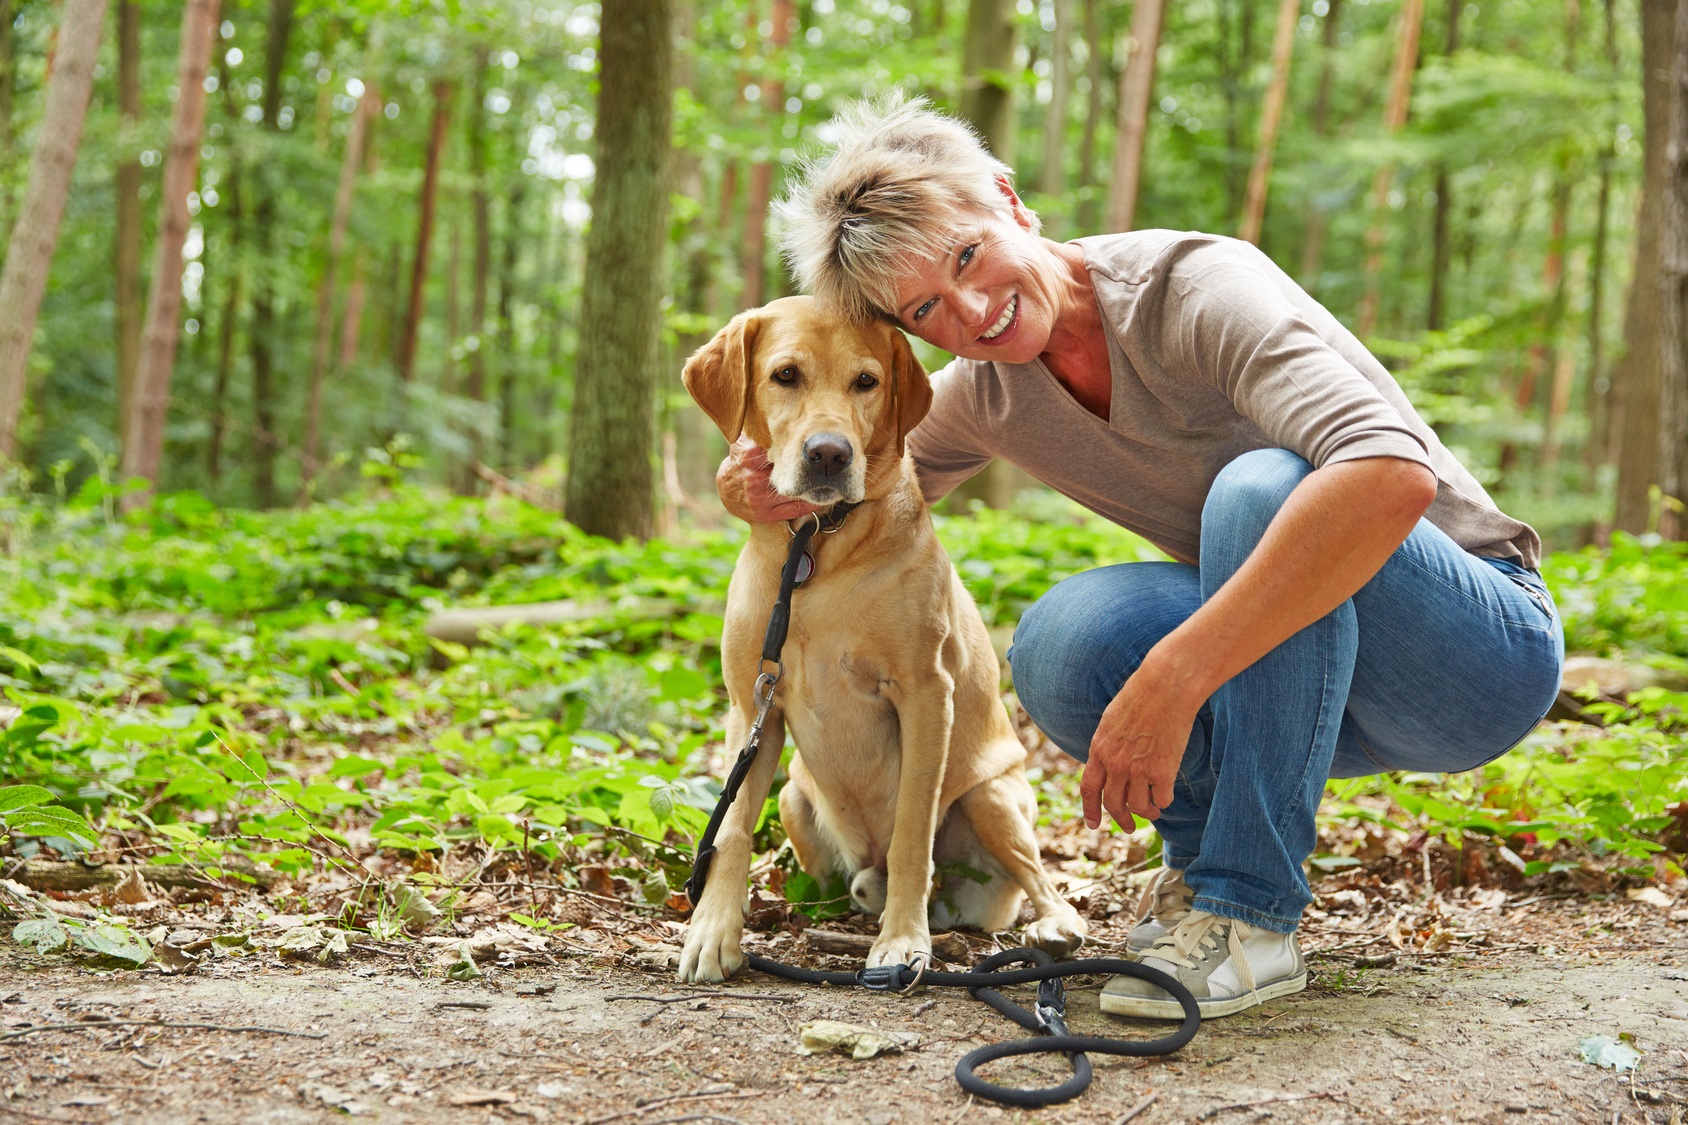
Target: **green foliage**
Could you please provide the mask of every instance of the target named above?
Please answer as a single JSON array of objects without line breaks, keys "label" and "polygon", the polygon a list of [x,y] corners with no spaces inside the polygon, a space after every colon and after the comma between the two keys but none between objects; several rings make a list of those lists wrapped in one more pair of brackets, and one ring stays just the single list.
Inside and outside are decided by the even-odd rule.
[{"label": "green foliage", "polygon": [[73,918],[63,918],[49,912],[43,917],[24,921],[14,927],[11,936],[14,941],[39,954],[57,952],[73,944],[103,958],[122,963],[129,967],[140,967],[153,959],[152,947],[145,937],[130,930],[125,922],[102,917],[91,921]]},{"label": "green foliage", "polygon": [[91,846],[97,837],[83,818],[75,813],[54,804],[54,794],[39,785],[0,786],[0,838],[12,834],[67,838]]}]

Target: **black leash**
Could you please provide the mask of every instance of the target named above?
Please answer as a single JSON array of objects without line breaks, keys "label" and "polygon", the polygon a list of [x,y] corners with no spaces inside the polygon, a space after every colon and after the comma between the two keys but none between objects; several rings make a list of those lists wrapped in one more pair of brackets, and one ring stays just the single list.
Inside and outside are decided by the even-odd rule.
[{"label": "black leash", "polygon": [[[994,1043],[968,1053],[955,1066],[956,1081],[968,1094],[1014,1107],[1036,1108],[1068,1101],[1086,1091],[1094,1072],[1085,1052],[1138,1057],[1168,1055],[1187,1045],[1199,1029],[1201,1014],[1195,998],[1183,984],[1163,972],[1120,958],[1087,958],[1058,963],[1043,950],[1027,948],[1001,951],[984,959],[972,972],[942,972],[898,964],[847,972],[804,969],[747,953],[747,964],[757,971],[799,983],[855,985],[882,992],[904,992],[917,984],[968,988],[970,994],[1037,1035],[1031,1038]],[[795,529],[764,641],[762,662],[775,670],[761,672],[755,686],[758,709],[745,746],[734,763],[699,844],[686,892],[694,905],[700,902],[715,849],[715,838],[758,753],[762,731],[783,669],[779,657],[789,630],[792,595],[814,565],[806,547],[816,532],[835,532],[855,505],[839,504],[825,517],[818,515]],[[1173,1034],[1143,1041],[1072,1035],[1065,1024],[1065,976],[1127,974],[1151,982],[1179,1001],[1185,1015],[1182,1024]],[[975,1069],[988,1062],[1015,1055],[1065,1053],[1074,1072],[1068,1080],[1053,1086],[1030,1089],[995,1085],[978,1076]],[[1001,995],[998,986],[1038,982],[1035,1006],[1030,1012]],[[1013,964],[1030,964],[1028,968],[1002,969]]]}]

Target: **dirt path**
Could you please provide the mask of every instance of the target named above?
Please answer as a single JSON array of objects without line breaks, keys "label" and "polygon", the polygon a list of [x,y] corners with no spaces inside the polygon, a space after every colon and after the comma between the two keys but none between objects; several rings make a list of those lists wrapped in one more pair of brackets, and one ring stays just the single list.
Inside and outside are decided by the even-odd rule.
[{"label": "dirt path", "polygon": [[[1209,1120],[1220,1122],[1681,1122],[1688,1095],[1688,955],[1681,925],[1658,925],[1648,937],[1631,931],[1576,953],[1511,950],[1465,958],[1403,955],[1392,965],[1363,971],[1326,957],[1314,989],[1203,1028],[1193,1044],[1169,1060],[1098,1059],[1091,1093],[1068,1105],[1027,1113],[968,1103],[950,1074],[963,1051],[1013,1032],[1005,1020],[950,990],[886,998],[748,978],[718,989],[682,989],[664,972],[628,970],[600,954],[521,969],[488,968],[483,980],[461,984],[416,971],[401,957],[361,957],[337,967],[295,967],[269,956],[219,962],[187,977],[145,972],[98,973],[28,960],[10,949],[0,963],[0,1036],[33,1025],[103,1018],[266,1026],[317,1037],[149,1027],[37,1033],[0,1041],[0,1122],[315,1122],[350,1114],[384,1122],[737,1122],[746,1125],[982,1121],[1113,1123],[1151,1095],[1157,1099],[1131,1120],[1142,1125]],[[918,1033],[923,1043],[911,1052],[863,1061],[796,1054],[799,1024],[823,1017]],[[1635,1074],[1621,1076],[1578,1061],[1583,1037],[1629,1033],[1644,1056]],[[1094,989],[1074,989],[1069,1005],[1075,1031],[1106,1034],[1131,1027],[1097,1012]],[[998,1065],[998,1080],[1053,1081],[1055,1067]],[[1570,935],[1589,932],[1587,916],[1566,905],[1558,928]]]}]

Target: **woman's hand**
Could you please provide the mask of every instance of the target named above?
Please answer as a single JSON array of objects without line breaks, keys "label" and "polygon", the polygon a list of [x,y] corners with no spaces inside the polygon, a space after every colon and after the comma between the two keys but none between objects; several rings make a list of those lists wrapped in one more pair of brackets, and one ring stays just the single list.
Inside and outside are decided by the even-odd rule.
[{"label": "woman's hand", "polygon": [[1152,821],[1173,801],[1173,787],[1200,705],[1181,702],[1179,693],[1161,679],[1146,660],[1105,709],[1091,743],[1081,782],[1085,823],[1093,829],[1102,826],[1104,810],[1126,829],[1132,827],[1132,813]]},{"label": "woman's hand", "polygon": [[777,493],[770,484],[772,465],[764,450],[747,437],[741,436],[733,445],[718,469],[716,480],[718,493],[725,508],[731,514],[750,523],[785,521],[821,510],[818,506]]}]

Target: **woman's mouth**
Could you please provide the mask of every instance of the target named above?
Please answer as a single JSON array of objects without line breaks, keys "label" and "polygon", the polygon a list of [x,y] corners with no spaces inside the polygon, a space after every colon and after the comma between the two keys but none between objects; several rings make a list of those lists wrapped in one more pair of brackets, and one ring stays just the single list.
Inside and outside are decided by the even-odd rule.
[{"label": "woman's mouth", "polygon": [[1011,335],[1016,326],[1019,309],[1019,298],[1017,294],[1010,298],[997,319],[979,338],[982,343],[994,345],[1003,342],[1004,337]]}]

